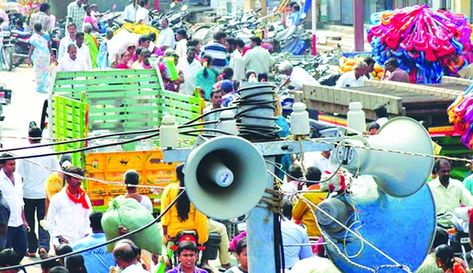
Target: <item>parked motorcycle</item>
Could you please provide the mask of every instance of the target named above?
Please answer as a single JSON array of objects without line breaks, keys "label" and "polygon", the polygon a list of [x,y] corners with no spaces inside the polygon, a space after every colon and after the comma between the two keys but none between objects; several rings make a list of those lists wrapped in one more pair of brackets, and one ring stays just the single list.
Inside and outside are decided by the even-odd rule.
[{"label": "parked motorcycle", "polygon": [[12,30],[11,32],[13,37],[12,41],[13,45],[13,65],[16,67],[25,62],[29,55],[30,46],[30,42],[29,40],[32,34],[31,32],[28,32],[16,30]]},{"label": "parked motorcycle", "polygon": [[0,49],[1,69],[4,70],[11,71],[13,68],[13,46],[10,28],[7,26],[8,27],[4,27],[1,31],[0,42]]}]

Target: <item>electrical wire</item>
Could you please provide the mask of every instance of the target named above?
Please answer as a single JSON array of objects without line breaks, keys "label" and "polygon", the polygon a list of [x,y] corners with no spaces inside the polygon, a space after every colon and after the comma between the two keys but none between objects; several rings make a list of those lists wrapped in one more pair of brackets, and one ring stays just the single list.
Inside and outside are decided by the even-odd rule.
[{"label": "electrical wire", "polygon": [[[288,177],[293,180],[296,180],[304,183],[317,184],[318,184],[330,181],[331,179],[337,175],[343,164],[339,164],[335,171],[327,178],[323,180],[318,181],[302,179],[300,178],[296,178],[291,175],[288,173],[281,167],[269,160],[264,160],[268,163],[274,166],[280,171]],[[300,190],[290,194],[294,194],[308,192],[314,192],[312,191],[308,191]]]},{"label": "electrical wire", "polygon": [[204,117],[217,112],[221,112],[221,111],[237,109],[239,107],[235,106],[230,106],[232,107],[227,107],[215,109],[201,115],[191,120],[184,123],[183,125],[188,125],[194,123],[194,122],[199,120],[203,118]]},{"label": "electrical wire", "polygon": [[5,267],[0,268],[0,273],[7,270],[18,269],[31,266],[37,265],[42,263],[64,258],[77,254],[81,253],[116,242],[122,239],[126,239],[129,236],[139,232],[151,226],[160,220],[175,204],[185,191],[181,191],[176,197],[175,199],[171,201],[169,205],[162,211],[160,215],[147,224],[137,229],[125,234],[109,240],[103,243],[98,244],[81,250],[77,250],[72,252],[61,255],[30,263],[22,265],[18,265]]},{"label": "electrical wire", "polygon": [[[68,176],[78,178],[78,179],[90,181],[95,182],[102,184],[113,186],[129,187],[140,188],[161,189],[165,189],[165,186],[141,185],[143,184],[136,185],[132,184],[126,184],[122,182],[110,181],[103,180],[91,177],[82,176],[74,173],[70,173],[65,171],[66,170],[50,168],[49,166],[42,165],[29,159],[24,159],[30,163],[48,170],[51,171],[61,173]],[[160,182],[172,182],[174,181],[162,180],[157,180]],[[179,187],[179,189],[186,189],[183,187]],[[157,182],[156,179],[155,182]]]},{"label": "electrical wire", "polygon": [[[384,265],[378,268],[388,268],[390,267],[395,268],[399,268],[407,272],[411,272],[408,267],[399,263],[392,258],[381,250],[362,237],[362,235],[357,231],[355,232],[332,216],[327,212],[322,209],[316,204],[312,202],[308,199],[301,195],[298,197],[310,207],[313,207],[312,211],[318,210],[320,211],[333,221],[335,222],[347,231],[356,237],[364,244],[366,244],[372,248],[383,256],[395,264],[393,265]],[[338,246],[333,242],[330,239],[329,235],[324,234],[324,238],[327,239],[329,243],[333,244],[339,255],[345,259],[348,262],[353,265],[374,273],[378,271],[373,269],[356,263],[342,253]],[[281,179],[274,174],[274,177],[282,181]],[[293,194],[292,192],[288,194]],[[324,230],[320,229],[322,232]]]},{"label": "electrical wire", "polygon": [[[137,131],[130,131],[120,132],[105,134],[99,136],[95,136],[82,138],[78,138],[58,141],[33,145],[17,147],[9,148],[4,148],[0,149],[0,152],[7,152],[20,150],[40,148],[52,146],[63,145],[75,143],[80,142],[84,142],[92,140],[107,138],[116,136],[137,135],[135,134],[153,133],[161,131],[158,127],[154,129],[143,130]],[[209,125],[219,123],[218,119],[213,121],[209,121],[191,124],[178,126],[179,129],[192,127]],[[35,140],[35,139],[39,140],[43,139],[41,136],[37,138],[18,138],[21,139],[31,139]],[[55,140],[53,139],[49,138],[51,140]]]},{"label": "electrical wire", "polygon": [[159,136],[160,132],[156,132],[156,133],[144,136],[137,137],[133,139],[122,141],[117,142],[113,143],[103,144],[91,146],[75,149],[63,151],[54,152],[41,154],[28,155],[14,156],[7,159],[9,160],[25,159],[32,158],[48,156],[53,156],[65,154],[82,152],[99,148],[111,147],[112,146],[126,144],[140,141],[146,139],[152,138],[158,136]]},{"label": "electrical wire", "polygon": [[200,132],[207,132],[218,133],[226,135],[234,135],[230,133],[222,130],[210,128],[199,128],[197,129],[190,130],[186,131],[182,131],[178,133],[183,134],[185,134],[183,135],[190,134]]},{"label": "electrical wire", "polygon": [[306,200],[310,206],[316,209],[322,213],[329,218],[348,232],[362,241],[367,245],[369,246],[381,255],[393,263],[397,266],[403,266],[383,251],[357,233],[348,228],[347,226],[331,215],[323,209],[322,209],[316,204],[315,204],[303,196],[300,196],[300,198]]},{"label": "electrical wire", "polygon": [[34,145],[18,147],[10,148],[0,149],[0,152],[18,151],[19,150],[32,149],[52,146],[70,144],[78,142],[85,142],[87,141],[117,136],[132,135],[146,133],[152,133],[159,132],[159,128],[155,129],[151,129],[139,131],[121,132],[106,134],[98,136],[87,137],[61,141],[55,142],[45,143]]},{"label": "electrical wire", "polygon": [[[52,156],[65,154],[82,152],[92,150],[99,148],[103,148],[108,147],[136,142],[147,139],[159,136],[160,135],[159,128],[156,133],[144,136],[142,136],[127,140],[104,144],[100,144],[91,146],[69,150],[55,152],[38,154],[26,155],[20,155],[9,158],[9,160],[25,159],[32,158],[48,156]],[[191,130],[180,132],[180,134],[195,136],[199,136],[191,133],[195,132],[199,132],[206,131],[228,135],[232,135],[229,133],[221,130],[209,128],[198,128],[200,129]],[[35,147],[30,145],[29,148],[39,148],[39,146]],[[210,137],[214,137],[214,135],[206,135]],[[48,146],[49,145],[45,144],[45,145],[41,147]],[[195,126],[201,126],[200,125],[193,125]],[[192,126],[186,126],[189,127],[194,127]],[[0,150],[1,152],[5,150]]]}]

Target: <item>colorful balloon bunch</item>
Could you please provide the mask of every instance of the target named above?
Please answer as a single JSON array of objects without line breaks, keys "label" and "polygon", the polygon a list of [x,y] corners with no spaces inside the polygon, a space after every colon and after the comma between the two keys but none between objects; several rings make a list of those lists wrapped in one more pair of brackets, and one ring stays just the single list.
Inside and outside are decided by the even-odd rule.
[{"label": "colorful balloon bunch", "polygon": [[473,83],[460,95],[456,98],[454,102],[449,106],[447,111],[449,118],[449,122],[454,124],[454,128],[456,132],[462,134],[461,141],[464,145],[470,149],[472,149],[473,145]]},{"label": "colorful balloon bunch", "polygon": [[373,53],[379,63],[384,63],[389,57],[397,57],[402,69],[408,71],[411,77],[411,82],[424,83],[438,83],[443,75],[455,75],[463,67],[469,63],[467,52],[472,49],[470,37],[472,30],[465,16],[461,14],[454,14],[448,11],[440,10],[434,11],[423,4],[375,14],[371,18],[373,26],[368,30],[368,40],[371,44]]}]

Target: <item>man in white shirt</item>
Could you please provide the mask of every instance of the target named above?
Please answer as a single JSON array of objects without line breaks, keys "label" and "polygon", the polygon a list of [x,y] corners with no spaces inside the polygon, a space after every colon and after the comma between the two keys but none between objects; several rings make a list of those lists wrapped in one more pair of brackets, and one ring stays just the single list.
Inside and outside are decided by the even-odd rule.
[{"label": "man in white shirt", "polygon": [[11,154],[3,154],[0,159],[0,164],[2,167],[0,171],[0,190],[10,209],[10,217],[8,223],[6,248],[12,248],[18,255],[19,261],[21,261],[26,253],[27,247],[27,241],[26,230],[30,230],[25,217],[24,212],[23,189],[22,178],[16,171],[16,163]]},{"label": "man in white shirt", "polygon": [[296,90],[302,90],[304,84],[309,85],[319,85],[319,83],[306,71],[303,68],[299,67],[292,67],[294,66],[290,63],[291,62],[286,60],[280,64],[278,68],[279,72],[284,74],[288,77],[284,84],[285,85],[289,85],[293,86]]},{"label": "man in white shirt", "polygon": [[137,0],[132,0],[130,4],[125,7],[124,12],[124,20],[132,23],[136,21],[136,15],[139,8],[139,5],[137,4]]},{"label": "man in white shirt", "polygon": [[471,194],[461,181],[454,179],[450,177],[451,166],[448,160],[442,159],[437,159],[434,164],[433,172],[439,176],[427,183],[431,190],[434,200],[437,215],[443,214],[448,217],[443,217],[437,218],[437,223],[443,226],[450,227],[452,226],[451,219],[447,214],[451,213],[457,208],[464,206],[469,207],[473,207],[473,197]]},{"label": "man in white shirt", "polygon": [[186,56],[187,52],[187,36],[188,38],[187,31],[183,28],[179,28],[181,29],[176,30],[175,41],[176,39],[175,52],[179,57],[179,58],[184,57]]},{"label": "man in white shirt", "polygon": [[234,73],[233,78],[233,80],[238,81],[243,81],[245,78],[245,66],[242,54],[243,49],[245,45],[242,39],[229,38],[227,41],[229,45],[230,57],[230,61],[229,65],[232,69]]},{"label": "man in white shirt", "polygon": [[92,68],[90,52],[90,50],[88,46],[84,41],[84,33],[79,31],[76,35],[77,54],[77,58],[83,62],[85,66],[85,70],[91,70]]},{"label": "man in white shirt", "polygon": [[318,152],[308,152],[304,153],[304,159],[303,163],[305,168],[311,167],[315,167],[319,169],[320,170],[322,174],[333,173],[337,168],[337,167],[330,163],[330,160],[331,152],[329,149],[328,151]]},{"label": "man in white shirt", "polygon": [[86,70],[86,66],[83,60],[77,58],[77,46],[74,44],[70,44],[67,49],[68,54],[61,59],[57,68],[57,71],[81,71]]},{"label": "man in white shirt", "polygon": [[201,68],[201,64],[195,57],[196,52],[195,47],[189,47],[187,50],[187,56],[181,57],[178,61],[177,68],[183,72],[184,82],[180,86],[179,92],[189,95],[194,95],[195,87],[195,78],[197,74]]},{"label": "man in white shirt", "polygon": [[149,24],[149,9],[148,11],[149,5],[147,0],[140,0],[138,9],[136,13],[135,23],[144,24]]},{"label": "man in white shirt", "polygon": [[59,49],[57,58],[58,60],[62,58],[66,55],[67,51],[67,47],[71,44],[75,44],[76,35],[77,31],[76,25],[74,23],[70,23],[67,27],[67,35],[60,40]]},{"label": "man in white shirt", "polygon": [[173,49],[175,45],[175,35],[173,31],[169,26],[169,21],[165,18],[161,20],[161,31],[158,38],[157,43],[157,47],[161,49],[163,52],[167,49],[169,48]]},{"label": "man in white shirt", "polygon": [[70,174],[65,174],[66,186],[58,193],[53,196],[48,209],[47,220],[47,226],[50,233],[53,244],[56,246],[62,243],[74,244],[75,242],[89,234],[90,234],[90,224],[89,215],[92,211],[92,206],[89,197],[81,187],[82,182],[82,178],[73,177],[72,175],[83,177],[84,172],[81,168],[75,167],[68,167],[65,171]]},{"label": "man in white shirt", "polygon": [[244,59],[245,69],[254,71],[258,74],[264,73],[268,74],[270,70],[270,67],[274,64],[274,60],[268,50],[261,47],[261,41],[260,37],[255,36],[251,38],[252,44],[252,48],[245,54]]},{"label": "man in white shirt", "polygon": [[336,87],[339,88],[360,87],[364,86],[364,81],[368,79],[365,75],[368,68],[367,64],[363,61],[359,61],[361,62],[356,63],[354,69],[354,71],[345,72],[345,73],[341,75],[336,84]]},{"label": "man in white shirt", "polygon": [[[45,186],[45,182],[54,170],[59,170],[60,168],[57,158],[54,156],[44,156],[27,159],[18,160],[17,172],[23,177],[23,195],[25,207],[25,217],[31,229],[28,233],[28,257],[35,257],[37,249],[40,255],[44,255],[49,252],[50,240],[48,232],[39,224],[39,221],[45,218],[45,203],[46,197]],[[30,145],[36,145],[40,144],[42,135],[42,130],[37,127],[32,127],[28,133]],[[45,154],[54,152],[48,147],[28,150],[28,155],[35,154]],[[38,238],[35,232],[36,223],[35,219],[38,219]]]}]

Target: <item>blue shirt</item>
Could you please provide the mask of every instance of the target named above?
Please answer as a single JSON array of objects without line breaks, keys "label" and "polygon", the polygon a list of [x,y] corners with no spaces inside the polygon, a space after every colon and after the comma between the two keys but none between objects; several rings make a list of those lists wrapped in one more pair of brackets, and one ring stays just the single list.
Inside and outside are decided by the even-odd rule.
[{"label": "blue shirt", "polygon": [[[296,263],[298,261],[302,259],[308,258],[314,256],[310,245],[309,244],[308,236],[305,230],[300,226],[286,219],[281,221],[281,229],[284,248],[285,264],[286,268],[292,268]],[[297,245],[299,246],[291,246],[293,245]],[[301,244],[307,244],[305,245],[300,245]]]},{"label": "blue shirt", "polygon": [[[115,261],[112,253],[106,251],[106,245],[101,247],[97,248],[81,253],[84,258],[85,266],[88,273],[108,273],[111,266],[115,266]],[[72,247],[74,252],[75,251],[84,249],[106,242],[106,238],[104,233],[94,233],[90,235],[77,241]]]},{"label": "blue shirt", "polygon": [[300,12],[293,12],[289,15],[289,19],[291,26],[298,26],[301,22],[301,16]]}]

